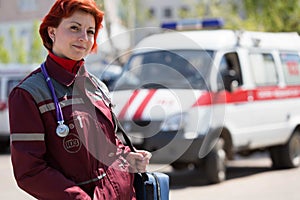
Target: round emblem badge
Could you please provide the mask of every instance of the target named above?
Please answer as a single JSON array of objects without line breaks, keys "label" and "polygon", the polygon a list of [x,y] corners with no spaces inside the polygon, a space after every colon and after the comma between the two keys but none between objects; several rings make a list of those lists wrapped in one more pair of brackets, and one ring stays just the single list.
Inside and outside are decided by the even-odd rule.
[{"label": "round emblem badge", "polygon": [[64,138],[63,142],[64,148],[67,152],[72,153],[77,153],[80,149],[82,145],[80,138],[77,135],[73,134],[69,134]]}]

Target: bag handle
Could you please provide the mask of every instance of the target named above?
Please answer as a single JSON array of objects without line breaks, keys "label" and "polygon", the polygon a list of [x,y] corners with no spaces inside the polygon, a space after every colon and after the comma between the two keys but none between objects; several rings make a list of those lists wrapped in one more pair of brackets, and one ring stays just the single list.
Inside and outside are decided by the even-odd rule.
[{"label": "bag handle", "polygon": [[[114,119],[115,123],[115,124],[120,132],[121,132],[124,139],[126,143],[129,147],[132,152],[136,152],[136,150],[133,145],[130,139],[126,133],[123,127],[120,122],[115,115],[113,111],[111,111],[113,119]],[[149,180],[147,175],[144,171],[144,173],[140,173],[142,176],[142,178],[144,182]]]}]

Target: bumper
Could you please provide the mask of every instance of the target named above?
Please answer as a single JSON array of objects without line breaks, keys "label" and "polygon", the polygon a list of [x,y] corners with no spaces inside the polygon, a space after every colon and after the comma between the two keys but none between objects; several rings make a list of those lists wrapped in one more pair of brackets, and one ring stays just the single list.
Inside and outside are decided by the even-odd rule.
[{"label": "bumper", "polygon": [[189,139],[185,138],[183,132],[160,132],[149,138],[145,138],[142,148],[151,152],[152,154],[151,162],[156,163],[169,164],[174,162],[195,163],[199,161],[199,152],[205,136],[201,137],[201,136],[193,139]]}]

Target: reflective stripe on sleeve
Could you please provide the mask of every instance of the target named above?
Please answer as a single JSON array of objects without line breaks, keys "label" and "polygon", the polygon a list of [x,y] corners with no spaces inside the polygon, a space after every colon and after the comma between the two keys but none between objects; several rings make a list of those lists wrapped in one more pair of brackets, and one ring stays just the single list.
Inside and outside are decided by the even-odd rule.
[{"label": "reflective stripe on sleeve", "polygon": [[19,134],[12,134],[11,133],[10,138],[12,142],[19,141],[42,141],[46,140],[44,138],[44,134],[23,134],[17,133]]}]

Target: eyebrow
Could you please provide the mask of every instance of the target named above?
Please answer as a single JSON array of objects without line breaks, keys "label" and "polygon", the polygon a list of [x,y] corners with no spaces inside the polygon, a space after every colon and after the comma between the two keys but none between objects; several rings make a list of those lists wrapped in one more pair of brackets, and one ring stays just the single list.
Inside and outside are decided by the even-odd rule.
[{"label": "eyebrow", "polygon": [[[70,21],[70,23],[74,23],[80,26],[81,26],[83,25],[76,21]],[[95,27],[90,26],[89,29],[95,29]]]}]

